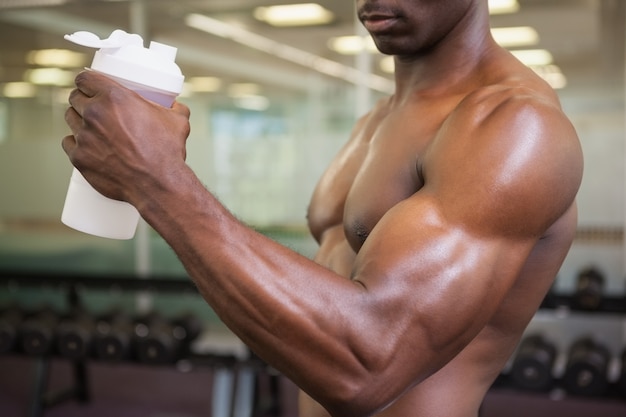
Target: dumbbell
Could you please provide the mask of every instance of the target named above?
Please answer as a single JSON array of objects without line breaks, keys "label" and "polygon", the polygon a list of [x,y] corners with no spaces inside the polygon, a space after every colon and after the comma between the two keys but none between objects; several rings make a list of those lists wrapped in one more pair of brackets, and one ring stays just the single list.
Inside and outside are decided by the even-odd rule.
[{"label": "dumbbell", "polygon": [[17,346],[19,326],[23,319],[24,313],[16,307],[11,307],[4,310],[0,315],[0,354],[13,351]]},{"label": "dumbbell", "polygon": [[577,278],[576,288],[573,299],[575,307],[584,310],[590,311],[597,310],[601,307],[602,303],[605,281],[604,274],[594,267],[590,267],[580,271]]},{"label": "dumbbell", "polygon": [[174,336],[186,344],[188,344],[197,338],[202,333],[204,325],[198,316],[192,313],[183,313],[173,318],[171,321],[174,328]]},{"label": "dumbbell", "polygon": [[56,330],[56,344],[58,353],[63,357],[74,360],[80,360],[91,356],[93,349],[93,344],[95,327],[95,323],[93,317],[89,313],[79,310],[60,320]]},{"label": "dumbbell", "polygon": [[142,362],[155,364],[164,363],[171,363],[181,357],[187,350],[191,341],[198,337],[201,332],[203,327],[201,322],[198,317],[193,314],[189,313],[182,314],[170,320],[166,319],[155,313],[139,321],[135,327],[135,349],[137,359]]},{"label": "dumbbell", "polygon": [[526,337],[521,343],[512,366],[511,376],[513,381],[516,386],[524,390],[541,391],[548,391],[553,385],[554,380],[552,372],[556,358],[557,350],[554,344],[550,343],[541,334],[535,334]]},{"label": "dumbbell", "polygon": [[52,353],[54,346],[56,327],[59,321],[59,316],[51,309],[45,308],[28,317],[20,324],[19,331],[19,344],[24,353],[31,355],[42,355]]},{"label": "dumbbell", "polygon": [[135,324],[133,342],[135,354],[138,361],[149,364],[160,364],[173,363],[177,358],[181,345],[181,338],[175,336],[175,329],[170,322],[156,313],[151,313],[149,315],[139,318]]},{"label": "dumbbell", "polygon": [[130,316],[119,310],[114,310],[98,318],[96,321],[94,341],[96,358],[102,360],[115,362],[125,360],[131,358],[131,344],[133,337],[133,321]]},{"label": "dumbbell", "polygon": [[581,338],[572,345],[569,352],[567,364],[563,380],[563,385],[567,392],[574,395],[587,396],[598,396],[604,394],[608,388],[609,384],[608,377],[608,370],[610,359],[610,353],[607,347],[602,344],[597,342],[590,338]]}]

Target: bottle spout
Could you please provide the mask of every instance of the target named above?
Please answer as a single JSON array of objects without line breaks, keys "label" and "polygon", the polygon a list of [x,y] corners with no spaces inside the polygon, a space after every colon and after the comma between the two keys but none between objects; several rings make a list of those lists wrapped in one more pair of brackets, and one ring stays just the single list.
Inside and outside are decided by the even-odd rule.
[{"label": "bottle spout", "polygon": [[151,41],[149,48],[152,52],[153,51],[163,58],[169,61],[174,62],[176,57],[177,52],[177,48],[172,46],[153,41]]}]

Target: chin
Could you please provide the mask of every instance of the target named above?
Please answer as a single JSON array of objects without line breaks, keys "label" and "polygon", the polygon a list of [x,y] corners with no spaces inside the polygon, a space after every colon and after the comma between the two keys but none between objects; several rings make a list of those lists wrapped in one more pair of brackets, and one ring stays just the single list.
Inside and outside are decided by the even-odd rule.
[{"label": "chin", "polygon": [[380,53],[384,54],[385,55],[395,55],[399,52],[398,50],[399,48],[394,43],[386,41],[383,37],[383,39],[379,38],[375,38],[375,44]]},{"label": "chin", "polygon": [[404,49],[400,48],[384,47],[379,47],[378,49],[381,54],[389,56],[411,56],[416,54],[414,50]]},{"label": "chin", "polygon": [[399,42],[398,38],[390,37],[389,38],[383,37],[378,37],[374,39],[378,50],[385,55],[390,55],[394,56],[399,55],[413,55],[419,53],[418,47],[417,49],[415,42]]}]

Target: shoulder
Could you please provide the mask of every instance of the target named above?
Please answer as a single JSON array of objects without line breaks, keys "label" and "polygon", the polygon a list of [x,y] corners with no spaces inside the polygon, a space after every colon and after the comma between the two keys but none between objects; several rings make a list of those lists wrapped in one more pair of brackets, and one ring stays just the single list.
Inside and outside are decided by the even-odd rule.
[{"label": "shoulder", "polygon": [[450,120],[453,125],[457,117],[468,119],[458,127],[467,129],[468,139],[473,141],[475,146],[485,146],[485,151],[495,151],[500,148],[507,155],[514,155],[522,161],[531,156],[544,162],[547,157],[557,169],[561,169],[559,162],[569,165],[582,168],[582,153],[577,132],[562,108],[558,98],[552,89],[533,86],[504,84],[487,87],[467,96],[458,106]]},{"label": "shoulder", "polygon": [[549,156],[552,165],[559,169],[558,162],[577,166],[582,164],[582,154],[577,133],[571,122],[562,109],[559,101],[554,92],[525,86],[514,86],[500,85],[483,89],[470,95],[459,105],[450,118],[450,123],[467,132],[467,140],[471,141],[470,145],[490,153],[501,149],[506,155],[513,155],[522,160],[524,155],[531,156],[542,161]]},{"label": "shoulder", "polygon": [[450,116],[451,122],[457,122],[467,124],[471,127],[484,129],[490,127],[490,123],[504,123],[521,122],[546,123],[551,125],[555,122],[559,123],[555,127],[573,131],[571,124],[562,109],[558,98],[553,91],[542,86],[514,85],[506,83],[486,86],[478,89],[467,95],[452,112]]},{"label": "shoulder", "polygon": [[533,234],[541,233],[562,215],[573,203],[581,182],[583,165],[582,152],[576,131],[563,111],[555,94],[540,86],[500,84],[479,89],[469,95],[452,111],[429,150],[424,165],[424,177],[446,204],[458,213],[458,207],[473,207],[474,220],[479,223],[487,223],[501,230],[518,226]]}]

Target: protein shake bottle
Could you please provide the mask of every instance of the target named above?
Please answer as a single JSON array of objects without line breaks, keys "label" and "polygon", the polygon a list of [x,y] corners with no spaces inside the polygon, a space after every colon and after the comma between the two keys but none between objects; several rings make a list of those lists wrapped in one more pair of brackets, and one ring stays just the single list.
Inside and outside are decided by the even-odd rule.
[{"label": "protein shake bottle", "polygon": [[[90,69],[105,74],[148,99],[169,108],[182,90],[184,77],[175,62],[177,48],[156,42],[151,42],[148,49],[144,47],[142,38],[136,34],[131,34],[115,29],[107,39],[101,39],[93,33],[82,31],[69,35],[65,35],[65,39],[79,45],[97,49]],[[102,237],[116,239],[130,239],[134,237],[140,216],[137,210],[128,203],[107,198],[94,190],[77,169],[73,169],[62,215],[62,222],[68,226],[83,232]]]}]

